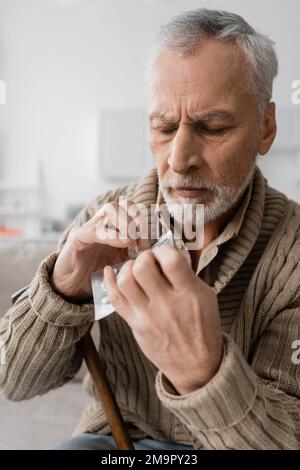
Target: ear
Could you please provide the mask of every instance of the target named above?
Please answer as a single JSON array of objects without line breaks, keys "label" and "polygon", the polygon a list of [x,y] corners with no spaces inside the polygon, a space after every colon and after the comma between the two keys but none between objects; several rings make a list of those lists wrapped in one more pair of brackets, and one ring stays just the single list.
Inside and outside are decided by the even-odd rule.
[{"label": "ear", "polygon": [[276,106],[274,102],[270,102],[268,105],[266,110],[264,114],[263,121],[260,133],[260,137],[258,147],[258,152],[260,155],[264,155],[268,152],[271,147],[276,136],[277,131],[276,114]]}]

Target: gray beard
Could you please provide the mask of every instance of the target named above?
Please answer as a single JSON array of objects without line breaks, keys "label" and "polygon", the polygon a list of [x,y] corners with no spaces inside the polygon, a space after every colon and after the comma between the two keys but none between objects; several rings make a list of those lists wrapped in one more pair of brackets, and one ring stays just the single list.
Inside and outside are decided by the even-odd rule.
[{"label": "gray beard", "polygon": [[240,187],[236,188],[225,186],[210,185],[209,183],[204,183],[202,187],[213,191],[215,195],[214,199],[210,202],[206,204],[201,203],[199,200],[182,197],[176,199],[169,195],[169,190],[172,185],[164,185],[159,180],[159,186],[165,201],[168,211],[172,217],[179,222],[182,221],[182,205],[187,204],[192,204],[192,209],[185,214],[185,223],[195,225],[197,220],[196,204],[202,204],[204,214],[204,223],[214,220],[231,209],[236,203],[242,195],[252,180],[255,171],[256,159],[246,178]]}]

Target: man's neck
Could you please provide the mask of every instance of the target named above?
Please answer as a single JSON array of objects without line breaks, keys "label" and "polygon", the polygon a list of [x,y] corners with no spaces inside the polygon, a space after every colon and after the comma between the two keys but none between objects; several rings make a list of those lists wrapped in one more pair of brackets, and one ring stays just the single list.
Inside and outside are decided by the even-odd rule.
[{"label": "man's neck", "polygon": [[240,197],[233,207],[223,214],[215,219],[205,223],[204,228],[204,240],[202,248],[199,250],[192,250],[189,252],[190,254],[192,265],[193,270],[196,271],[201,254],[204,248],[205,248],[214,240],[220,235],[226,226],[233,217],[237,211],[239,207],[245,193],[245,191]]}]

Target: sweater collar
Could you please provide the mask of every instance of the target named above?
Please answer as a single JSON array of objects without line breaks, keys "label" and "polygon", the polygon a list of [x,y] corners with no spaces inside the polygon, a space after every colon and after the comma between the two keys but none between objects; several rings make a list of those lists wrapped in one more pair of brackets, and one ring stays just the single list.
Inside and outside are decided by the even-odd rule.
[{"label": "sweater collar", "polygon": [[[224,243],[220,244],[220,250],[222,253],[220,264],[217,271],[215,282],[213,287],[217,294],[224,288],[236,273],[246,259],[252,248],[259,234],[262,225],[264,209],[266,186],[266,181],[257,165],[256,166],[252,182],[248,188],[245,197],[245,201],[242,205],[239,211],[227,225],[224,230],[225,234],[230,233],[230,237],[224,237]],[[159,207],[158,203],[160,199],[158,188],[158,180],[156,168],[154,166],[147,174],[138,181],[135,188],[133,200],[137,203],[141,203],[147,208],[149,225],[150,226],[153,214],[159,212]],[[151,245],[157,240],[153,239]]]},{"label": "sweater collar", "polygon": [[251,191],[251,196],[247,207],[244,216],[238,235],[227,242],[222,248],[222,253],[220,264],[218,268],[214,285],[214,288],[217,294],[227,285],[245,261],[254,245],[260,233],[263,221],[266,189],[266,181],[258,167],[256,165]]}]

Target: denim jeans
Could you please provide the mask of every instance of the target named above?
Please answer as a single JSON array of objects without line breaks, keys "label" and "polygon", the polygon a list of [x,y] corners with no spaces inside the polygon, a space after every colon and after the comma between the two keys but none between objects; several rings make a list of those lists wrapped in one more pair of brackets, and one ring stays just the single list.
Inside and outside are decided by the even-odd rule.
[{"label": "denim jeans", "polygon": [[[113,450],[117,448],[112,437],[107,435],[103,436],[91,433],[82,433],[58,444],[50,448],[50,450]],[[158,441],[150,438],[135,439],[133,443],[135,450],[194,450],[193,447],[175,443]]]}]

